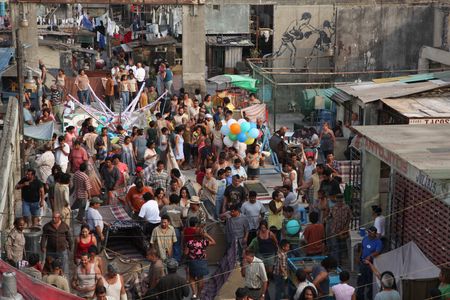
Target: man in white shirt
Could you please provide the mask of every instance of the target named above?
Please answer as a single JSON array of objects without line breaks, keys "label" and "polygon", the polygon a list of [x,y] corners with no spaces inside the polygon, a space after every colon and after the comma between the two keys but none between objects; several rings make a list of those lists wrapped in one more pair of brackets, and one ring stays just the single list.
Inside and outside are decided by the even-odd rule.
[{"label": "man in white shirt", "polygon": [[262,220],[266,210],[263,204],[259,201],[257,201],[257,193],[254,191],[249,191],[249,200],[243,203],[241,209],[241,213],[248,218],[249,222],[249,229],[248,242],[250,243],[255,236],[256,238],[256,233],[259,226],[259,222]]},{"label": "man in white shirt", "polygon": [[348,282],[350,278],[350,274],[346,271],[342,271],[339,275],[340,283],[332,287],[332,292],[335,298],[335,300],[356,300],[355,288],[349,285]]},{"label": "man in white shirt", "polygon": [[384,237],[385,235],[385,218],[386,217],[382,216],[382,211],[381,207],[375,205],[373,206],[372,206],[374,221],[374,227],[378,228],[377,229],[377,234],[380,239]]},{"label": "man in white shirt", "polygon": [[190,107],[188,107],[188,111],[189,117],[194,119],[196,120],[199,113],[200,108],[199,105],[199,101],[197,99],[193,99],[193,105]]},{"label": "man in white shirt", "polygon": [[234,163],[232,167],[231,165],[232,176],[237,175],[239,175],[241,179],[241,186],[243,186],[243,180],[244,182],[247,178],[247,175],[245,170],[242,166],[241,164],[242,164],[240,159],[236,158],[234,161]]},{"label": "man in white shirt", "polygon": [[70,97],[67,97],[65,103],[64,101],[64,106],[63,115],[66,116],[67,116],[74,113],[75,111],[75,105],[73,101]]},{"label": "man in white shirt", "polygon": [[150,193],[146,193],[142,196],[145,202],[142,206],[139,213],[139,217],[147,221],[148,223],[145,227],[144,231],[147,236],[151,236],[153,229],[157,227],[161,222],[160,212],[159,209],[157,201],[153,199],[153,197]]},{"label": "man in white shirt", "polygon": [[59,141],[54,144],[55,157],[55,164],[59,165],[64,173],[68,170],[67,169],[69,161],[70,147],[65,141],[64,136],[60,136],[59,138],[58,136],[58,140]]},{"label": "man in white shirt", "polygon": [[306,278],[307,278],[307,276],[306,272],[302,269],[297,269],[296,274],[299,284],[298,284],[296,292],[293,299],[295,300],[299,300],[302,293],[304,289],[308,286],[312,287],[317,293],[317,290],[313,283],[309,282]]},{"label": "man in white shirt", "polygon": [[138,83],[140,89],[145,80],[145,75],[146,73],[144,68],[143,68],[141,63],[137,63],[136,68],[135,77]]},{"label": "man in white shirt", "polygon": [[90,231],[96,236],[97,240],[104,241],[103,228],[104,230],[104,224],[102,215],[99,213],[98,209],[103,202],[102,200],[97,197],[93,197],[90,201],[89,207],[86,213],[86,222],[89,227]]}]

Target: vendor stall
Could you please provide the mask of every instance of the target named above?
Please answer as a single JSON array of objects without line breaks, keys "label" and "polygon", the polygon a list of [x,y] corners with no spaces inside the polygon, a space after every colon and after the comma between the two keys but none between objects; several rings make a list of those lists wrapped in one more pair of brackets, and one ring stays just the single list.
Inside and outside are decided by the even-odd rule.
[{"label": "vendor stall", "polygon": [[143,223],[132,219],[122,206],[112,206],[108,205],[106,206],[101,206],[98,210],[104,221],[108,223],[108,227],[105,227],[106,232],[105,236],[104,247],[108,256],[116,256],[125,257],[128,259],[144,259],[146,251],[149,247],[149,240],[144,233]]}]

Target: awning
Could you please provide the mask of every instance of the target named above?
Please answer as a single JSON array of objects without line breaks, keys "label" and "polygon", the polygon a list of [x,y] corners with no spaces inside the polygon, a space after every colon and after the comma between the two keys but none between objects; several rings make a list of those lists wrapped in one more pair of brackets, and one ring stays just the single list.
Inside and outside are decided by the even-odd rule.
[{"label": "awning", "polygon": [[208,81],[213,82],[219,85],[224,84],[230,84],[237,87],[247,90],[251,92],[255,92],[259,89],[256,86],[258,80],[253,78],[249,76],[236,75],[226,74],[222,74],[224,75],[220,75],[209,78]]},{"label": "awning", "polygon": [[450,82],[439,80],[434,80],[430,81],[413,83],[393,82],[377,84],[372,82],[353,85],[341,85],[336,87],[348,94],[359,98],[364,103],[368,103],[385,98],[390,98],[403,97],[409,95],[427,91],[450,85]]},{"label": "awning", "polygon": [[407,98],[385,99],[380,100],[388,106],[404,116],[410,119],[410,123],[419,124],[433,124],[441,120],[441,123],[450,123],[450,98],[446,97],[421,97],[417,98]]}]

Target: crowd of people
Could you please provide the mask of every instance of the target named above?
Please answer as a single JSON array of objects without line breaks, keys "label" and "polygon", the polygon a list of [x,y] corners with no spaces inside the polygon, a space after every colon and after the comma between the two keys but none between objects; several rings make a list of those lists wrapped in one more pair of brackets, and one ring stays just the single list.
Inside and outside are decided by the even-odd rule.
[{"label": "crowd of people", "polygon": [[[231,148],[224,145],[221,129],[232,117],[236,104],[228,98],[215,104],[210,95],[202,96],[198,90],[193,97],[183,89],[175,93],[172,86],[173,75],[166,63],[160,65],[156,87],[144,88],[139,100],[141,108],[153,102],[164,92],[169,92],[150,112],[148,127],[123,128],[120,124],[108,127],[96,126],[93,118],[86,118],[80,127],[66,126],[63,133],[41,147],[36,159],[15,187],[22,192],[22,215],[15,220],[14,227],[9,234],[6,248],[8,261],[33,277],[87,299],[128,299],[124,279],[115,263],[106,264],[98,254],[104,247],[106,229],[110,220],[104,220],[99,210],[102,205],[122,206],[134,220],[141,222],[150,246],[145,252],[150,268],[134,296],[152,299],[182,299],[191,295],[192,299],[200,299],[208,273],[207,249],[217,243],[208,232],[207,222],[219,219],[224,225],[227,251],[236,250],[245,286],[236,290],[236,299],[269,299],[268,284],[275,285],[275,299],[323,299],[332,295],[339,300],[372,298],[372,273],[379,274],[383,289],[374,299],[400,299],[392,272],[380,274],[371,262],[386,248],[384,218],[379,207],[374,207],[374,223],[363,240],[357,289],[349,285],[350,274],[346,271],[339,272],[340,284],[330,287],[330,274],[348,263],[352,210],[345,202],[340,168],[333,155],[335,135],[326,122],[321,133],[310,132],[300,151],[288,152],[276,146],[272,149],[282,161],[281,185],[274,189],[271,200],[267,207],[257,200],[257,193],[245,187],[245,181],[258,179],[267,158],[260,146],[267,131],[262,118],[255,120],[260,134],[252,146],[237,142]],[[141,63],[131,64],[114,66],[106,81],[105,102],[113,111],[115,101],[126,107],[147,79]],[[73,114],[75,108],[62,89],[64,74],[60,72],[58,82],[50,88],[50,93],[42,99],[46,106],[35,106],[43,114],[38,117],[32,115],[30,100],[23,111],[25,122],[62,122],[61,114]],[[287,258],[294,256],[327,256],[320,264],[310,269],[299,269],[295,275],[299,283],[295,288],[289,287]],[[41,253],[25,253],[25,240],[23,230],[27,227],[42,227]],[[79,101],[88,105],[93,101],[88,88],[89,80],[82,69],[75,82]],[[184,173],[185,169],[195,171],[196,190]],[[46,223],[43,213],[47,205],[52,212],[52,219]],[[244,105],[259,104],[259,100],[252,93]],[[288,128],[282,127],[274,135],[283,140]],[[181,264],[185,265],[186,277],[182,277],[176,272]],[[443,284],[448,286],[448,274],[443,271]],[[75,226],[81,229],[74,235]],[[41,265],[40,254],[45,258]]]}]

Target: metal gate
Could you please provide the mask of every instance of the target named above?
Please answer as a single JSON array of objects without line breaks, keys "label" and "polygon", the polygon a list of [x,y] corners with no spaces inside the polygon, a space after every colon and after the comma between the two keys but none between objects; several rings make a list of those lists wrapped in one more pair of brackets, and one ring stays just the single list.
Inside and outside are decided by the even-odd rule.
[{"label": "metal gate", "polygon": [[450,261],[450,207],[439,199],[433,198],[432,194],[410,180],[395,171],[394,180],[394,187],[392,196],[390,224],[390,235],[393,248],[401,246],[413,240],[424,253],[434,264],[439,265]]}]

